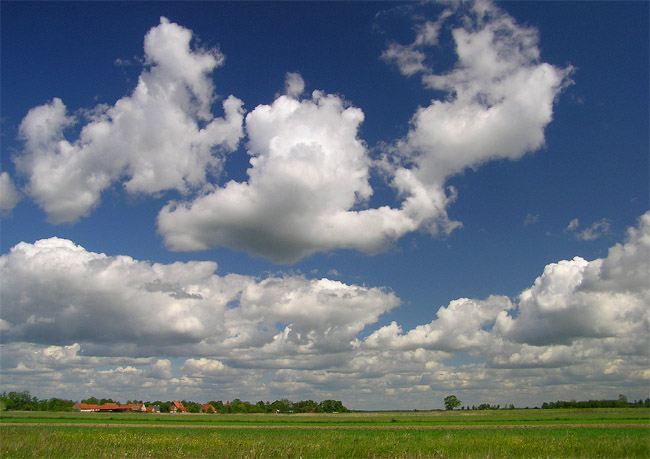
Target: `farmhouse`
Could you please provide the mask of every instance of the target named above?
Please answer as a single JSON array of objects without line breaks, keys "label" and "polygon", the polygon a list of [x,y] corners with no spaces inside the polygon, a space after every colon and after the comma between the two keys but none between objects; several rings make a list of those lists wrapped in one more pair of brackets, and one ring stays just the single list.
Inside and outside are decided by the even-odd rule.
[{"label": "farmhouse", "polygon": [[81,412],[126,412],[130,411],[139,412],[149,412],[154,410],[148,410],[143,403],[135,403],[124,405],[118,405],[114,403],[106,403],[101,405],[95,404],[90,404],[78,403],[73,406],[73,408]]},{"label": "farmhouse", "polygon": [[173,413],[182,412],[186,412],[187,410],[180,401],[172,401],[171,407],[170,408],[170,412]]},{"label": "farmhouse", "polygon": [[131,411],[140,412],[146,412],[148,411],[146,406],[142,403],[132,403],[124,406],[130,407]]},{"label": "farmhouse", "polygon": [[96,412],[100,410],[100,405],[94,404],[90,404],[78,403],[73,406],[74,409],[79,411],[82,412]]}]

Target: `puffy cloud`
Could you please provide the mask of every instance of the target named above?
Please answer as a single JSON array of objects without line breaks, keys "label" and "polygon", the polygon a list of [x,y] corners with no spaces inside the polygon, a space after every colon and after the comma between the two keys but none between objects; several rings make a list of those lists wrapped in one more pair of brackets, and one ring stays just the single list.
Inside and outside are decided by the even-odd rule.
[{"label": "puffy cloud", "polygon": [[[253,255],[266,257],[276,262],[291,263],[318,251],[326,251],[337,248],[353,248],[369,252],[381,250],[391,241],[416,227],[412,220],[395,209],[384,207],[377,209],[360,209],[373,193],[368,181],[370,161],[364,144],[357,136],[357,130],[364,117],[362,111],[345,103],[340,97],[315,91],[309,99],[298,100],[287,95],[280,96],[270,105],[260,105],[247,115],[246,122],[251,167],[247,171],[249,178],[245,183],[232,181],[187,203],[170,203],[162,209],[158,217],[158,228],[171,250],[201,250],[213,246],[226,246],[246,250]],[[290,83],[297,86],[294,76]]]},{"label": "puffy cloud", "polygon": [[403,75],[408,76],[427,70],[427,68],[423,63],[426,57],[424,53],[412,47],[401,45],[397,43],[391,43],[388,48],[382,54],[382,59],[388,62],[394,61]]},{"label": "puffy cloud", "polygon": [[202,358],[198,359],[187,359],[182,368],[188,375],[219,375],[225,373],[227,370],[226,366],[221,362],[217,360]]},{"label": "puffy cloud", "polygon": [[[605,258],[588,261],[579,257],[547,265],[540,277],[514,301],[502,296],[492,296],[484,300],[458,299],[439,309],[435,320],[405,332],[396,322],[380,328],[356,343],[356,352],[347,366],[336,368],[357,381],[357,386],[368,390],[370,406],[382,399],[387,403],[398,393],[402,398],[426,404],[433,392],[442,398],[452,390],[469,403],[504,403],[494,393],[510,392],[510,398],[531,405],[558,398],[603,398],[603,390],[610,390],[612,398],[621,392],[621,385],[642,395],[649,381],[647,336],[650,330],[650,221],[649,212],[640,217],[638,225],[629,229],[625,242],[613,246]],[[295,370],[291,374],[294,384],[310,380]],[[355,399],[363,399],[362,390],[355,390]],[[477,363],[457,364],[469,358]],[[421,387],[426,397],[418,395]]]},{"label": "puffy cloud", "polygon": [[305,87],[305,83],[302,77],[299,73],[295,72],[287,73],[285,81],[285,89],[287,96],[291,97],[296,99],[300,97],[304,91]]},{"label": "puffy cloud", "polygon": [[647,335],[650,329],[650,315],[647,307],[650,301],[650,211],[639,218],[639,226],[630,228],[625,242],[611,247],[607,258],[588,261],[579,257],[547,265],[531,287],[523,291],[514,303],[506,297],[492,296],[485,300],[467,299],[455,300],[438,310],[436,319],[429,324],[417,326],[405,334],[396,321],[375,331],[357,345],[363,349],[400,350],[424,349],[443,351],[466,351],[497,366],[532,367],[558,366],[584,359],[600,358],[604,355],[626,355],[647,356]]},{"label": "puffy cloud", "polygon": [[514,308],[508,297],[498,296],[493,296],[483,301],[464,298],[452,301],[447,307],[440,308],[437,313],[437,319],[428,324],[418,326],[404,335],[401,328],[395,322],[374,332],[365,339],[363,345],[370,348],[391,349],[416,349],[420,348],[445,351],[455,351],[477,349],[487,344],[490,339],[490,332],[482,328],[489,324],[493,324],[500,312]]},{"label": "puffy cloud", "polygon": [[[436,45],[440,26],[451,13],[446,9],[434,27],[430,24],[419,32],[415,41],[404,49],[391,45],[383,57],[396,55],[395,60],[403,73],[423,72],[422,81],[428,87],[448,93],[447,100],[435,100],[428,106],[419,108],[411,119],[411,126],[407,136],[395,144],[395,151],[403,160],[387,157],[387,167],[394,175],[393,184],[402,195],[413,201],[408,204],[411,215],[419,215],[424,226],[436,219],[446,222],[445,207],[451,200],[444,198],[443,186],[447,178],[461,172],[466,168],[475,168],[487,161],[504,158],[514,160],[544,145],[544,128],[552,120],[553,104],[558,94],[569,82],[568,77],[573,68],[561,69],[539,61],[538,39],[536,30],[519,26],[511,17],[489,2],[475,2],[469,10],[460,8],[454,12],[460,17],[460,26],[451,30],[459,59],[452,70],[438,74],[421,63],[420,53],[428,52],[426,45]],[[447,231],[455,228],[446,223]],[[440,228],[438,224],[433,226],[434,232]],[[431,30],[429,35],[421,31]]]},{"label": "puffy cloud", "polygon": [[[144,45],[146,65],[133,92],[117,101],[113,106],[101,105],[81,113],[78,117],[68,115],[66,107],[59,98],[30,110],[21,123],[19,133],[24,142],[24,151],[15,160],[18,171],[28,178],[27,192],[47,213],[50,220],[57,223],[74,221],[87,214],[99,204],[101,192],[123,178],[123,185],[128,192],[153,194],[172,188],[182,192],[204,185],[207,172],[219,172],[222,160],[218,150],[229,151],[235,149],[242,134],[243,109],[241,101],[232,96],[223,101],[224,118],[215,118],[209,110],[216,97],[209,74],[223,62],[224,56],[216,49],[191,49],[192,32],[161,17],[161,23],[146,34]],[[77,139],[69,142],[64,133],[65,129],[75,125],[80,117],[86,119]]]},{"label": "puffy cloud", "polygon": [[398,300],[394,295],[383,290],[349,285],[326,279],[315,280],[307,283],[301,278],[286,278],[281,280],[271,278],[256,284],[249,284],[242,293],[240,300],[240,319],[253,319],[257,324],[269,328],[278,323],[287,324],[281,332],[273,337],[273,341],[266,344],[260,351],[265,353],[279,348],[290,349],[294,352],[336,352],[350,349],[350,345],[358,333],[368,325],[377,321],[380,315],[398,304]]},{"label": "puffy cloud", "polygon": [[270,277],[262,280],[233,274],[222,276],[215,275],[216,262],[175,263],[164,265],[138,261],[126,256],[111,256],[90,252],[68,240],[52,238],[31,244],[21,242],[0,258],[3,342],[23,341],[57,345],[82,344],[86,350],[97,355],[153,356],[165,352],[169,355],[221,355],[236,363],[263,358],[277,358],[289,362],[303,354],[340,352],[351,347],[356,334],[400,302],[393,293],[380,288],[359,287],[325,279],[310,280],[298,276]]},{"label": "puffy cloud", "polygon": [[650,317],[646,308],[650,301],[650,257],[650,213],[646,213],[640,219],[639,227],[630,229],[625,243],[616,245],[611,248],[607,257],[589,262],[579,257],[547,266],[531,288],[524,291],[519,298],[519,314],[515,319],[503,314],[497,320],[497,330],[506,338],[535,345],[560,344],[569,344],[580,338],[610,337],[614,338],[633,337],[637,343],[626,343],[638,353],[642,343],[637,340],[650,329]]},{"label": "puffy cloud", "polygon": [[7,172],[0,172],[0,212],[4,214],[9,214],[22,198],[20,194],[15,187],[13,181]]},{"label": "puffy cloud", "polygon": [[173,375],[171,361],[167,359],[161,359],[150,365],[148,369],[145,373],[146,377],[153,378],[161,380],[166,380],[171,379]]},{"label": "puffy cloud", "polygon": [[205,297],[218,304],[231,300],[237,290],[237,279],[231,284],[225,279],[207,293],[202,290],[211,279],[217,264],[210,262],[197,262],[162,265],[139,262],[127,256],[112,257],[87,251],[67,240],[52,238],[31,244],[20,243],[1,259],[0,265],[3,275],[2,318],[14,326],[2,336],[4,341],[27,340],[43,343],[62,344],[80,340],[104,344],[141,342],[160,345],[199,340],[207,331],[220,328],[219,309],[197,308]]}]

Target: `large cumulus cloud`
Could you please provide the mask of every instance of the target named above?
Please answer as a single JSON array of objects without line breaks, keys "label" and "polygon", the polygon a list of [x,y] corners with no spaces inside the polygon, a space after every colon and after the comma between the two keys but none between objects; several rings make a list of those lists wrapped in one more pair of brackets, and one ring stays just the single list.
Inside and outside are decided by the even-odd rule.
[{"label": "large cumulus cloud", "polygon": [[[600,337],[620,338],[647,336],[650,325],[650,316],[647,309],[650,304],[650,212],[640,218],[638,228],[629,228],[626,242],[611,247],[606,258],[587,261],[579,257],[546,266],[542,275],[536,279],[534,285],[519,296],[519,314],[515,319],[502,313],[497,320],[497,331],[506,338],[535,345],[560,344],[569,344],[581,338]],[[643,348],[643,342],[637,342],[637,353]]]},{"label": "large cumulus cloud", "polygon": [[638,226],[629,229],[625,242],[617,244],[610,249],[606,258],[589,261],[579,257],[547,265],[531,287],[523,291],[514,302],[504,296],[491,296],[485,300],[459,299],[438,310],[436,319],[428,324],[418,326],[405,333],[396,322],[380,328],[358,343],[361,348],[386,350],[403,349],[425,349],[441,351],[465,351],[496,366],[525,367],[558,367],[573,363],[577,360],[630,355],[642,360],[648,356],[647,339],[650,328],[650,212],[640,217]]},{"label": "large cumulus cloud", "polygon": [[380,315],[398,305],[398,299],[389,290],[349,285],[326,279],[307,279],[301,276],[277,276],[261,279],[233,274],[219,276],[214,273],[218,266],[213,262],[197,262],[156,264],[135,260],[127,256],[109,256],[88,251],[68,240],[53,238],[32,243],[20,243],[0,258],[3,343],[22,341],[44,344],[65,345],[80,343],[97,354],[153,356],[165,353],[174,355],[191,353],[214,356],[219,355],[241,362],[251,359],[270,358],[293,359],[302,354],[334,353],[349,349],[358,332],[377,320]]},{"label": "large cumulus cloud", "polygon": [[[475,168],[488,161],[498,159],[516,160],[528,152],[535,151],[544,145],[544,128],[552,121],[553,105],[560,92],[570,81],[571,67],[561,68],[540,61],[537,30],[517,25],[514,19],[490,2],[480,1],[467,5],[460,5],[445,10],[435,22],[428,20],[418,27],[415,41],[408,45],[391,45],[382,58],[396,64],[404,75],[421,74],[422,83],[428,88],[446,93],[446,99],[433,99],[430,105],[418,108],[411,120],[408,134],[394,144],[393,151],[385,157],[385,166],[394,177],[392,183],[405,199],[403,210],[435,234],[442,229],[447,233],[459,225],[447,218],[446,207],[453,197],[445,195],[444,184],[448,178],[468,168]],[[426,62],[440,50],[439,34],[451,33],[458,61],[450,71],[438,73]]]},{"label": "large cumulus cloud", "polygon": [[300,100],[294,96],[299,94],[293,87],[303,87],[302,78],[291,73],[287,82],[289,94],[278,97],[271,105],[260,105],[245,117],[251,168],[247,171],[249,178],[247,182],[232,181],[221,187],[188,203],[171,203],[159,213],[158,227],[168,246],[174,250],[199,250],[214,246],[226,246],[246,250],[254,255],[263,256],[280,263],[294,262],[317,251],[326,251],[337,248],[354,248],[370,252],[380,250],[390,241],[416,227],[412,221],[390,208],[361,209],[371,196],[372,190],[369,184],[370,162],[365,144],[356,134],[364,116],[360,109],[350,106],[338,96],[316,91],[308,98]]},{"label": "large cumulus cloud", "polygon": [[[101,192],[122,179],[127,192],[151,194],[174,188],[182,192],[205,185],[207,172],[218,172],[222,161],[220,153],[235,149],[242,134],[243,109],[241,101],[232,96],[223,101],[224,118],[215,118],[210,109],[216,98],[210,73],[224,62],[224,56],[216,49],[191,49],[192,32],[161,17],[161,24],[149,30],[144,41],[146,65],[133,92],[117,101],[113,106],[101,105],[75,116],[69,114],[62,100],[56,97],[46,104],[32,108],[22,121],[19,132],[26,148],[15,160],[18,171],[27,178],[27,193],[45,210],[52,223],[72,222],[87,214],[100,203]],[[85,121],[76,139],[68,140],[65,130],[76,125],[80,117]]]}]

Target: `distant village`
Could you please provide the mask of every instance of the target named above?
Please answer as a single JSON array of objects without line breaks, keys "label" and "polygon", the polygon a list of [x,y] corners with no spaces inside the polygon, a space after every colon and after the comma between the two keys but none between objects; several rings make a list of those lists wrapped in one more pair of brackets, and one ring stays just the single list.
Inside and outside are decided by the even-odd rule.
[{"label": "distant village", "polygon": [[217,413],[221,414],[236,413],[324,413],[345,412],[349,411],[339,400],[325,400],[318,403],[312,400],[294,402],[287,399],[283,399],[272,402],[261,400],[255,404],[235,398],[231,401],[210,401],[206,403],[200,403],[184,400],[146,402],[141,400],[131,400],[123,404],[112,399],[99,399],[92,397],[78,402],[59,398],[39,399],[31,395],[29,391],[16,392],[0,393],[0,410],[43,411],[75,411],[87,413],[97,412],[126,413]]},{"label": "distant village", "polygon": [[[82,403],[77,403],[72,407],[76,410],[82,412],[138,412],[157,413],[161,412],[161,405],[156,405],[147,406],[143,403],[131,403],[124,405],[119,405],[115,403],[94,404]],[[169,412],[174,413],[181,412],[186,412],[187,408],[179,401],[172,401]],[[209,404],[200,404],[200,412],[209,413],[216,413],[214,406]]]},{"label": "distant village", "polygon": [[265,413],[313,413],[324,412],[328,413],[349,411],[340,401],[332,400],[325,400],[319,403],[310,400],[297,402],[293,402],[287,399],[277,400],[271,403],[260,401],[255,404],[235,398],[232,402],[213,401],[203,404],[188,401],[154,402],[129,402],[125,404],[103,399],[99,401],[93,397],[73,405],[72,409],[81,412],[131,412],[154,413]]}]

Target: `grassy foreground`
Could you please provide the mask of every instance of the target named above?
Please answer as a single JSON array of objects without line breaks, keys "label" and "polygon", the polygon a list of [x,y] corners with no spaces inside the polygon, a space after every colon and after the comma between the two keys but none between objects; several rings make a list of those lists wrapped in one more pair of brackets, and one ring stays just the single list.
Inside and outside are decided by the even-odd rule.
[{"label": "grassy foreground", "polygon": [[0,457],[87,457],[215,457],[258,458],[289,457],[293,458],[370,457],[453,457],[463,458],[486,457],[582,457],[587,458],[650,457],[650,411],[645,409],[601,410],[522,410],[482,413],[356,413],[336,415],[180,415],[44,413],[2,413],[0,420]]}]

